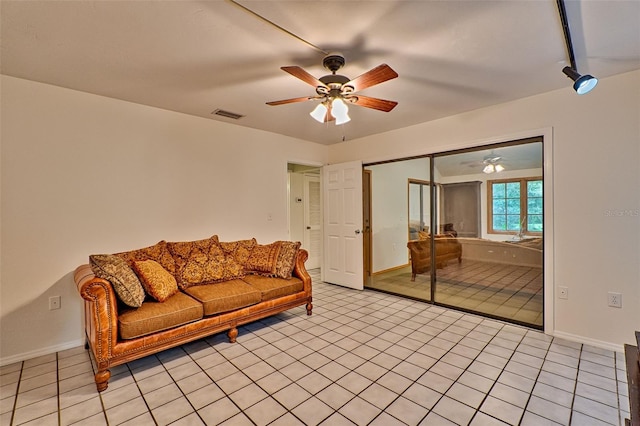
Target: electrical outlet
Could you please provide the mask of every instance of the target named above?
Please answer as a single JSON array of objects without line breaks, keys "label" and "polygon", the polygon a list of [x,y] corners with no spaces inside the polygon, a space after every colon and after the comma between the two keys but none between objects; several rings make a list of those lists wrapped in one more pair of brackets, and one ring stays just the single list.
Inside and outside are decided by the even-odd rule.
[{"label": "electrical outlet", "polygon": [[558,289],[559,290],[558,297],[560,299],[568,299],[568,287],[563,286],[559,286]]},{"label": "electrical outlet", "polygon": [[49,298],[49,310],[53,310],[60,309],[61,307],[61,296],[53,296]]},{"label": "electrical outlet", "polygon": [[622,306],[622,294],[620,293],[612,292],[608,292],[608,306],[612,307],[621,308]]}]

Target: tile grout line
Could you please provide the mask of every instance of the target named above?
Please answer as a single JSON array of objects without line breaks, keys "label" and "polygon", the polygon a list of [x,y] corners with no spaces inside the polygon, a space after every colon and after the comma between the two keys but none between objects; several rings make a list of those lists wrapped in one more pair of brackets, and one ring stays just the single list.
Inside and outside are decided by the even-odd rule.
[{"label": "tile grout line", "polygon": [[[542,359],[542,363],[534,381],[534,383],[530,393],[527,399],[527,403],[525,405],[525,410],[523,416],[525,415],[527,411],[526,409],[529,405],[529,403],[534,395],[533,394],[536,385],[541,374],[543,370],[544,362],[546,361],[552,345],[554,340],[551,340],[545,352],[545,356]],[[555,423],[555,421],[539,414],[531,412],[534,414],[544,418]],[[569,416],[569,424],[571,424],[572,408],[571,406]],[[577,383],[577,375],[576,377],[576,385]],[[575,395],[575,390],[574,393]],[[553,401],[548,401],[551,402]],[[573,402],[572,405],[573,407]]]},{"label": "tile grout line", "polygon": [[[93,354],[91,350],[88,346],[88,340],[85,343],[85,352],[87,352],[89,357],[89,362],[91,366],[91,370],[95,379],[96,369],[97,365],[94,365],[94,359]],[[107,410],[105,406],[102,394],[104,392],[100,392],[96,390],[102,409],[102,413],[106,424],[109,425],[109,421],[107,415]],[[60,425],[63,423],[59,423]]]},{"label": "tile grout line", "polygon": [[10,425],[14,425],[15,416],[20,388],[22,381],[22,376],[24,369],[24,361],[21,361],[20,372],[18,379],[18,382],[16,387],[16,391],[15,398],[13,402],[12,412],[10,420]]},{"label": "tile grout line", "polygon": [[[140,389],[139,382],[136,378],[131,367],[130,367],[129,363],[126,363],[127,368],[137,388],[144,403],[147,408],[147,412],[151,415],[152,420],[154,421],[155,425],[158,425],[154,415],[145,398],[142,389]],[[162,364],[160,360],[157,357],[155,353],[149,357],[154,357]],[[125,420],[125,422],[142,416],[142,414],[134,417],[130,419]],[[107,416],[108,425],[110,423]],[[106,410],[105,413],[106,416]]]},{"label": "tile grout line", "polygon": [[57,409],[57,415],[58,425],[62,425],[62,419],[60,400],[60,376],[59,369],[60,371],[59,364],[59,352],[55,352],[56,368],[56,387]]},{"label": "tile grout line", "polygon": [[[162,364],[164,369],[171,378],[173,384],[175,384],[178,389],[187,402],[191,407],[193,411],[204,424],[207,424],[198,412],[182,389],[171,374],[162,360],[158,358],[159,362]],[[184,353],[182,356],[186,356],[196,365],[197,365],[204,374],[208,374],[197,364],[196,360],[191,357],[191,354],[184,350],[181,345],[172,349],[181,348]],[[191,415],[193,413],[189,413],[171,422],[173,423],[185,418]],[[168,403],[175,401],[181,397],[179,396]],[[187,376],[183,378],[190,377],[199,373],[195,373],[192,375]],[[154,417],[155,422],[155,417],[151,411],[152,410],[148,410],[152,413],[152,417]],[[212,346],[208,342],[207,343],[211,348]],[[169,386],[168,384],[164,386]],[[183,365],[188,363],[184,363]],[[215,383],[215,381],[211,380]],[[144,399],[144,394],[143,397]],[[157,420],[156,423],[157,425]]]},{"label": "tile grout line", "polygon": [[[507,361],[502,368],[500,374],[498,375],[488,391],[486,391],[482,400],[479,404],[477,408],[469,421],[470,423],[477,416],[478,412],[481,412],[480,409],[489,396],[491,392],[497,383],[500,377],[504,371],[509,362],[517,351],[517,349],[526,335],[526,332],[519,340],[517,345],[514,349],[512,353]],[[474,361],[480,356],[485,348],[489,346],[492,341],[496,338],[499,333],[498,331],[492,338],[483,348],[476,357]],[[526,404],[523,409],[523,413],[518,421],[521,422],[522,418],[526,409]],[[482,413],[487,415],[500,421],[503,421],[495,417],[486,413],[482,412]],[[500,329],[501,332],[504,328],[504,325]],[[457,379],[454,383],[457,383]],[[510,402],[504,401],[506,403]],[[467,371],[467,368],[464,369]]]}]

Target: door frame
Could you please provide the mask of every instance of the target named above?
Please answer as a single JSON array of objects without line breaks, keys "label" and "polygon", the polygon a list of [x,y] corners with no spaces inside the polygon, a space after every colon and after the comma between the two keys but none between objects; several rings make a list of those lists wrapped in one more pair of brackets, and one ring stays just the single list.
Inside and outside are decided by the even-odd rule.
[{"label": "door frame", "polygon": [[[434,146],[431,151],[419,152],[414,151],[405,156],[401,153],[388,154],[384,156],[371,158],[363,162],[363,166],[425,156],[433,156],[434,154],[463,149],[475,148],[483,146],[542,136],[543,140],[543,155],[544,229],[544,257],[543,274],[544,278],[543,295],[543,333],[555,335],[555,301],[557,292],[555,283],[554,246],[554,219],[553,215],[554,207],[553,142],[553,127],[544,127],[510,134],[474,140],[459,141],[450,144]],[[432,198],[432,202],[439,201]]]},{"label": "door frame", "polygon": [[[316,169],[319,171],[320,187],[320,196],[321,212],[323,207],[323,182],[322,169],[324,165],[323,163],[313,162],[302,160],[287,160],[284,164],[285,180],[284,184],[286,204],[287,231],[287,239],[291,240],[291,201],[290,172],[289,165],[307,167],[312,169]],[[322,265],[324,257],[324,250],[321,250],[319,263]]]},{"label": "door frame", "polygon": [[[319,197],[322,197],[322,188],[321,183],[322,177],[321,173],[310,175],[312,174],[304,172],[302,177],[303,183],[303,231],[302,229],[303,235],[302,245],[308,248],[312,248],[311,230],[311,226],[309,222],[309,218],[310,182],[317,182],[318,184]],[[307,269],[313,269],[320,268],[323,260],[323,244],[322,225],[323,219],[322,212],[323,206],[320,199],[318,202],[320,211],[318,229],[320,232],[319,241],[320,249],[318,253],[313,252],[313,259],[311,251],[309,254]],[[312,265],[310,264],[312,260],[317,261]]]},{"label": "door frame", "polygon": [[372,212],[371,184],[372,172],[363,168],[363,284],[366,288],[369,285],[372,278],[372,240],[371,236],[372,222]]}]

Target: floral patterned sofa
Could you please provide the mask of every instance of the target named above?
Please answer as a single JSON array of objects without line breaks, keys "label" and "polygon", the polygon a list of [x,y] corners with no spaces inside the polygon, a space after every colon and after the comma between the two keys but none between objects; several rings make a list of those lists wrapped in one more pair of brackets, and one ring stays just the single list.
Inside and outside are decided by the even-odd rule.
[{"label": "floral patterned sofa", "polygon": [[95,379],[98,391],[106,390],[110,376],[109,368],[225,330],[231,343],[235,342],[239,326],[302,305],[306,305],[307,315],[312,313],[312,296],[311,279],[304,264],[309,255],[298,242],[280,241],[265,245],[258,244],[255,239],[221,243],[216,236],[203,240],[187,242],[160,242],[150,247],[121,253],[89,256],[90,263],[77,267],[74,277],[77,288],[84,301],[84,318],[86,337],[86,347],[92,351],[97,365]]}]

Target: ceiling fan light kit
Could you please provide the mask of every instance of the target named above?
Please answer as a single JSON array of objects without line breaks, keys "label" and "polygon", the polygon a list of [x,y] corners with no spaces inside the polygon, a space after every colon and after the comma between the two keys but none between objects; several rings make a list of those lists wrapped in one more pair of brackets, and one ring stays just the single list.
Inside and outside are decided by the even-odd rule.
[{"label": "ceiling fan light kit", "polygon": [[340,53],[332,53],[324,57],[322,65],[332,73],[317,79],[300,67],[294,66],[281,67],[282,70],[315,87],[316,96],[302,97],[277,101],[267,102],[268,105],[274,106],[311,100],[319,100],[320,104],[313,109],[310,114],[315,120],[321,123],[332,121],[339,125],[349,122],[351,119],[348,114],[349,109],[347,104],[352,104],[385,112],[389,112],[396,106],[397,102],[354,94],[356,92],[395,78],[399,75],[386,64],[382,64],[352,80],[345,76],[335,73],[343,67],[346,61]]},{"label": "ceiling fan light kit", "polygon": [[488,164],[483,168],[483,172],[486,174],[490,174],[495,172],[499,173],[506,169],[500,164]]},{"label": "ceiling fan light kit", "polygon": [[499,162],[503,157],[496,155],[491,155],[484,158],[483,163],[485,166],[482,171],[486,174],[490,174],[495,172],[499,173],[506,169]]},{"label": "ceiling fan light kit", "polygon": [[324,104],[325,103],[321,103],[316,106],[316,107],[310,114],[314,119],[321,123],[324,122],[325,117],[328,109],[327,108]]}]

